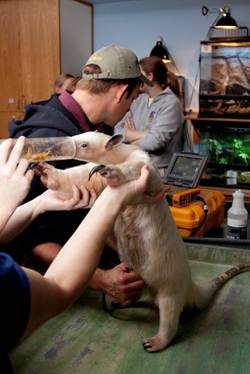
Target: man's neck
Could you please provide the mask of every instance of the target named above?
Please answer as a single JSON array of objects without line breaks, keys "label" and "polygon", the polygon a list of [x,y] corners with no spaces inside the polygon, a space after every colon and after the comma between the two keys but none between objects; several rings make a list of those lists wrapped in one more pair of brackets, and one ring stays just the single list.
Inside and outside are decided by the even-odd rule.
[{"label": "man's neck", "polygon": [[99,95],[91,94],[86,91],[82,90],[75,90],[72,96],[78,103],[81,107],[84,112],[91,123],[95,125],[104,122],[103,114],[101,113],[105,113],[104,109],[103,109],[106,105],[105,100],[105,96],[103,95]]},{"label": "man's neck", "polygon": [[76,120],[78,124],[84,132],[86,131],[90,131],[91,127],[91,123],[89,123],[88,119],[87,119],[85,114],[78,102],[72,97],[72,95],[65,91],[60,95],[59,95],[58,99],[61,103],[72,115]]}]

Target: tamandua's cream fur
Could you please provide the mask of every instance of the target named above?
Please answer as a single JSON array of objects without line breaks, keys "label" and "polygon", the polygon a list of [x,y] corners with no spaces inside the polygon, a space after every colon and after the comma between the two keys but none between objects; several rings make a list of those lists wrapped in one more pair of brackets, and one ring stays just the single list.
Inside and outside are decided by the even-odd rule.
[{"label": "tamandua's cream fur", "polygon": [[[127,266],[140,274],[155,297],[155,301],[159,308],[159,328],[157,334],[153,337],[146,339],[143,344],[145,349],[149,352],[160,351],[168,345],[176,334],[180,315],[185,306],[203,308],[209,303],[215,293],[228,279],[239,273],[250,269],[250,264],[233,268],[203,285],[192,282],[185,246],[174,222],[166,201],[162,199],[154,204],[143,204],[127,206],[119,215],[114,226],[114,231],[120,256]],[[94,162],[65,170],[58,170],[46,164],[40,166],[42,174],[42,180],[47,187],[67,191],[73,183],[79,186],[84,185],[95,188],[99,194],[107,183],[121,184],[139,177],[142,165],[148,165],[150,173],[147,189],[147,193],[155,193],[161,190],[163,186],[160,176],[150,162],[149,156],[135,145],[122,144],[120,135],[111,137],[97,132],[89,132],[73,137],[76,144],[76,159]],[[95,174],[92,179],[88,180],[89,173],[97,163],[102,165],[99,169],[99,175]]]}]

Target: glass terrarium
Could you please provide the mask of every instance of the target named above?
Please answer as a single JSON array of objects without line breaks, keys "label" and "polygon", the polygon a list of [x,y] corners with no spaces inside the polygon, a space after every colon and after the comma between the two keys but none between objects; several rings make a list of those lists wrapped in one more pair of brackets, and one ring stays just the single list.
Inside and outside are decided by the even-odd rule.
[{"label": "glass terrarium", "polygon": [[205,154],[209,156],[209,161],[203,181],[209,184],[218,185],[235,185],[247,187],[250,187],[250,129],[230,129],[226,128],[219,131],[205,131],[201,133],[200,150],[199,154]]},{"label": "glass terrarium", "polygon": [[250,37],[245,37],[238,41],[201,41],[200,68],[199,106],[199,116],[203,117],[250,118]]}]

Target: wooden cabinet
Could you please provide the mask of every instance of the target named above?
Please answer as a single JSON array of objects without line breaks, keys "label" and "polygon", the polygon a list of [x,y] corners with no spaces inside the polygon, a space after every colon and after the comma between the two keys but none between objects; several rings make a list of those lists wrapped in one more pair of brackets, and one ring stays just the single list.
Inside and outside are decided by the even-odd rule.
[{"label": "wooden cabinet", "polygon": [[[0,138],[4,138],[8,136],[8,122],[13,117],[17,119],[22,118],[25,104],[32,102],[43,100],[49,97],[53,91],[53,83],[55,79],[61,72],[62,60],[61,47],[62,41],[61,30],[63,26],[61,23],[62,14],[67,21],[67,15],[63,15],[63,9],[70,10],[72,6],[77,8],[78,13],[82,11],[89,18],[88,30],[85,33],[86,23],[78,25],[78,29],[82,31],[82,40],[80,35],[76,35],[76,40],[78,44],[82,44],[81,48],[84,48],[84,38],[89,40],[88,46],[85,41],[87,56],[92,52],[92,6],[80,1],[68,0],[45,0],[41,1],[33,0],[13,0],[9,1],[0,1],[0,23],[1,27],[0,38],[0,80],[1,84],[0,97]],[[68,45],[68,55],[70,54],[72,45]],[[84,61],[79,62],[79,72]],[[72,23],[72,19],[68,18],[68,22]],[[71,71],[62,71],[65,73],[71,73]],[[78,22],[81,22],[80,17]],[[74,29],[75,25],[71,27]]]},{"label": "wooden cabinet", "polygon": [[0,79],[2,86],[0,92],[0,137],[4,137],[8,136],[7,124],[12,117],[18,118],[22,117],[25,104],[34,101],[45,99],[50,96],[54,79],[60,73],[59,23],[58,0],[47,0],[41,1],[29,0],[0,1],[0,22],[2,31],[0,34],[1,56],[0,61]]}]

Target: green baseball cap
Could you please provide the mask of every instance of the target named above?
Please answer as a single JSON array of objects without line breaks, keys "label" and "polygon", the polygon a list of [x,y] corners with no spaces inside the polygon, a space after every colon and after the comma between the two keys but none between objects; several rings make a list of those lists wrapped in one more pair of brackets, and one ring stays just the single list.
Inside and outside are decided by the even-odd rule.
[{"label": "green baseball cap", "polygon": [[93,64],[98,65],[101,70],[101,73],[96,73],[90,74],[82,73],[82,78],[87,80],[94,79],[122,79],[139,78],[144,83],[148,85],[152,86],[152,82],[145,77],[141,72],[137,56],[129,49],[125,48],[112,44],[102,48],[93,53],[86,63],[83,69],[89,64]]}]

